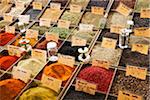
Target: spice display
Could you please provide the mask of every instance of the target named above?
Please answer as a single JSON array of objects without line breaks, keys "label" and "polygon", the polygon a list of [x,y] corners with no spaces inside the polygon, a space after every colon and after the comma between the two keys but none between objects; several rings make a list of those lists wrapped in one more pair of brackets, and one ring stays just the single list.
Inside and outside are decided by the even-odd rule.
[{"label": "spice display", "polygon": [[118,6],[120,2],[124,4],[130,8],[132,8],[133,9],[135,5],[136,0],[115,0],[112,6],[112,9],[116,9]]},{"label": "spice display", "polygon": [[141,10],[141,8],[149,8],[150,1],[148,0],[138,0],[136,6],[135,7],[135,11],[140,12]]},{"label": "spice display", "polygon": [[18,68],[22,68],[28,70],[30,70],[31,71],[33,76],[34,76],[40,72],[38,71],[42,70],[40,69],[44,67],[44,63],[37,59],[31,58],[28,59],[19,61],[17,65]]},{"label": "spice display", "polygon": [[122,66],[130,65],[142,67],[147,67],[148,69],[149,65],[149,60],[150,62],[149,57],[150,56],[146,55],[136,52],[132,51],[129,49],[125,49],[125,51],[124,49],[121,57],[120,64]]},{"label": "spice display", "polygon": [[109,70],[95,66],[89,66],[91,67],[87,67],[83,69],[82,69],[78,76],[79,79],[82,79],[87,81],[88,82],[94,83],[97,84],[97,90],[101,91],[106,93],[108,90],[111,80],[112,80],[113,72],[112,70]]},{"label": "spice display", "polygon": [[99,28],[100,26],[100,22],[101,24],[100,20],[102,16],[103,18],[103,16],[96,14],[94,14],[90,12],[86,12],[83,16],[83,17],[81,21],[82,23],[87,24],[91,24],[95,26],[93,27]]},{"label": "spice display", "polygon": [[0,15],[2,16],[11,8],[12,4],[10,4],[0,3]]},{"label": "spice display", "polygon": [[63,100],[104,100],[105,99],[105,95],[97,93],[94,95],[94,96],[80,91],[75,91],[75,88],[74,87],[70,87],[70,88],[67,93]]},{"label": "spice display", "polygon": [[78,24],[79,21],[81,16],[81,13],[77,13],[68,11],[65,11],[62,16],[61,19],[64,20],[71,21],[71,24],[75,24],[74,25]]},{"label": "spice display", "polygon": [[30,15],[30,19],[33,20],[35,20],[38,15],[40,14],[41,10],[38,10],[31,8],[24,14],[26,15]]},{"label": "spice display", "polygon": [[16,17],[18,17],[25,9],[26,8],[17,7],[14,7],[10,9],[12,10],[7,14],[15,16]]},{"label": "spice display", "polygon": [[72,4],[79,5],[84,8],[85,8],[90,0],[71,0],[70,2],[70,6]]},{"label": "spice display", "polygon": [[90,1],[87,7],[89,10],[92,6],[103,7],[106,9],[107,6],[109,2],[109,0],[99,0],[101,1],[97,0],[90,0]]},{"label": "spice display", "polygon": [[117,95],[118,95],[118,91],[121,90],[125,90],[131,92],[135,94],[140,95],[144,97],[144,100],[149,100],[150,98],[150,93],[149,88],[150,90],[149,85],[149,77],[146,78],[146,80],[143,80],[135,78],[131,76],[126,76],[124,71],[118,71],[116,75],[115,79],[111,88],[110,94],[111,93]]},{"label": "spice display", "polygon": [[14,56],[2,56],[4,57],[0,57],[0,69],[6,70],[14,63],[18,60],[18,57]]},{"label": "spice display", "polygon": [[52,2],[61,3],[62,8],[63,7],[67,4],[68,0],[52,0]]},{"label": "spice display", "polygon": [[1,20],[0,23],[0,29],[4,28],[5,26],[10,24],[11,22],[3,20]]},{"label": "spice display", "polygon": [[0,89],[1,99],[4,100],[13,100],[23,88],[25,85],[26,84],[21,81],[16,79],[7,79],[5,80],[0,81]]},{"label": "spice display", "polygon": [[57,10],[49,8],[47,9],[46,10],[44,13],[41,18],[51,19],[51,22],[57,22],[57,21],[59,18],[62,12],[62,10],[59,10],[55,9]]},{"label": "spice display", "polygon": [[42,87],[38,86],[40,87],[34,87],[27,90],[20,96],[19,100],[57,100],[57,93],[52,90],[48,88],[44,87],[40,86]]},{"label": "spice display", "polygon": [[66,81],[71,75],[73,71],[73,68],[70,67],[59,63],[56,63],[52,64],[50,66],[46,66],[43,73],[48,76],[55,77],[53,78],[59,79],[63,81]]},{"label": "spice display", "polygon": [[0,33],[0,46],[4,46],[5,45],[15,37],[15,34],[9,33]]},{"label": "spice display", "polygon": [[28,4],[33,0],[15,0],[19,2],[23,2],[24,4]]},{"label": "spice display", "polygon": [[140,13],[134,13],[133,22],[134,20],[134,28],[145,27],[149,27],[150,19],[150,18],[140,18]]},{"label": "spice display", "polygon": [[110,28],[111,25],[122,25],[120,26],[126,27],[127,26],[127,22],[130,18],[131,20],[131,16],[129,16],[127,17],[117,12],[110,12],[108,16],[108,20],[106,26],[108,28]]},{"label": "spice display", "polygon": [[133,44],[145,44],[150,46],[150,38],[143,37],[131,35],[130,38],[130,42],[129,40],[130,46]]},{"label": "spice display", "polygon": [[52,27],[49,32],[58,33],[59,33],[59,37],[62,39],[68,38],[66,37],[70,34],[71,30],[69,29],[56,27]]},{"label": "spice display", "polygon": [[50,30],[50,28],[48,27],[43,26],[39,26],[37,22],[36,24],[34,24],[31,28],[31,29],[36,30],[38,30],[40,35],[42,35],[46,32]]},{"label": "spice display", "polygon": [[112,49],[100,47],[100,44],[97,44],[94,48],[92,52],[92,54],[91,54],[93,59],[97,59],[107,61],[109,61],[111,65],[117,66],[119,62],[121,56],[122,50],[118,49]]}]

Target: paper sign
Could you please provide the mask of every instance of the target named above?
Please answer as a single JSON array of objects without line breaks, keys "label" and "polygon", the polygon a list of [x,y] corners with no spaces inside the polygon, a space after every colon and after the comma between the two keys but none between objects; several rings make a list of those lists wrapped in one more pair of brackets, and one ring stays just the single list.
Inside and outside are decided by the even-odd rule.
[{"label": "paper sign", "polygon": [[7,46],[9,55],[14,56],[14,55],[18,57],[20,57],[22,52],[23,52],[21,47],[18,47],[13,45],[9,45]]},{"label": "paper sign", "polygon": [[51,25],[51,20],[47,18],[40,18],[40,26],[50,27]]},{"label": "paper sign", "polygon": [[5,26],[5,32],[14,34],[15,32],[15,27],[13,26]]},{"label": "paper sign", "polygon": [[94,59],[92,61],[92,66],[96,66],[101,67],[107,69],[109,69],[110,65],[110,63],[111,62],[102,60]]},{"label": "paper sign", "polygon": [[25,4],[22,2],[15,2],[16,7],[19,8],[25,8]]},{"label": "paper sign", "polygon": [[127,66],[126,69],[126,76],[129,76],[130,75],[139,79],[145,80],[146,78],[147,72],[147,68],[140,67],[132,66]]},{"label": "paper sign", "polygon": [[32,72],[29,70],[22,69],[14,66],[12,72],[12,73],[14,79],[19,79],[25,82],[26,83],[30,80]]},{"label": "paper sign", "polygon": [[86,81],[80,79],[76,79],[75,90],[78,91],[82,91],[86,93],[88,93],[92,95],[96,95],[95,94],[97,88],[97,85],[95,84],[90,83]]},{"label": "paper sign", "polygon": [[13,20],[13,16],[6,14],[4,16],[4,21],[12,22]]},{"label": "paper sign", "polygon": [[33,38],[38,39],[38,35],[39,31],[35,30],[29,29],[26,31],[26,38]]},{"label": "paper sign", "polygon": [[75,57],[67,55],[58,54],[58,63],[59,63],[72,67],[74,67],[75,63]]},{"label": "paper sign", "polygon": [[132,9],[128,7],[124,4],[120,2],[120,3],[116,10],[118,12],[125,16],[128,16],[132,11]]},{"label": "paper sign", "polygon": [[93,28],[94,26],[90,24],[79,24],[79,31],[85,31],[86,32],[93,31]]},{"label": "paper sign", "polygon": [[117,100],[143,100],[143,97],[141,96],[139,96],[135,94],[129,93],[131,92],[123,91],[119,91],[118,98]]},{"label": "paper sign", "polygon": [[80,13],[82,9],[82,7],[81,6],[72,4],[71,6],[70,4],[70,12]]},{"label": "paper sign", "polygon": [[141,9],[140,18],[150,18],[150,8],[145,9],[147,8],[144,9],[144,8]]},{"label": "paper sign", "polygon": [[120,34],[122,29],[126,28],[120,25],[111,25],[110,31],[111,33],[115,33]]},{"label": "paper sign", "polygon": [[71,23],[70,21],[63,20],[59,20],[58,23],[58,27],[63,28],[69,29],[69,27]]},{"label": "paper sign", "polygon": [[109,38],[106,38],[104,36],[102,42],[101,47],[115,49],[116,48],[117,40]]},{"label": "paper sign", "polygon": [[50,7],[51,9],[55,9],[60,10],[61,6],[61,4],[59,3],[50,3]]},{"label": "paper sign", "polygon": [[93,14],[104,15],[104,8],[102,7],[94,7],[96,6],[92,7],[91,11],[92,11]]},{"label": "paper sign", "polygon": [[61,88],[62,80],[59,80],[50,76],[47,76],[44,74],[43,73],[41,81],[44,85],[57,92],[58,94]]},{"label": "paper sign", "polygon": [[19,19],[18,17],[20,23],[21,22],[26,24],[29,24],[30,19],[30,15],[19,15]]},{"label": "paper sign", "polygon": [[32,57],[40,60],[41,62],[42,60],[45,64],[47,60],[47,52],[44,50],[36,49],[32,49]]},{"label": "paper sign", "polygon": [[76,36],[72,36],[72,46],[86,46],[87,40],[81,38]]},{"label": "paper sign", "polygon": [[145,27],[141,27],[139,28],[135,28],[134,31],[135,36],[141,36],[146,37],[150,37],[150,28]]},{"label": "paper sign", "polygon": [[33,9],[40,10],[42,10],[42,3],[40,2],[33,2]]},{"label": "paper sign", "polygon": [[132,48],[131,51],[136,51],[142,54],[143,54],[147,55],[148,53],[148,51],[149,45],[143,44],[132,44]]},{"label": "paper sign", "polygon": [[46,32],[45,35],[46,33],[46,40],[49,41],[54,41],[58,43],[59,37],[59,33]]}]

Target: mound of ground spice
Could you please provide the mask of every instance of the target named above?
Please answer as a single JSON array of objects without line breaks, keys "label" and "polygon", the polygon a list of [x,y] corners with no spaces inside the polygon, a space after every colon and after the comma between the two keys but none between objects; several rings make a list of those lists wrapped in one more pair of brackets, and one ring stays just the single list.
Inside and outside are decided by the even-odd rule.
[{"label": "mound of ground spice", "polygon": [[11,33],[0,33],[0,46],[4,46],[5,45],[11,40],[15,37],[15,35]]},{"label": "mound of ground spice", "polygon": [[11,65],[17,61],[18,57],[14,56],[4,56],[0,58],[0,69],[7,70]]},{"label": "mound of ground spice", "polygon": [[88,82],[94,83],[97,84],[97,90],[104,92],[107,92],[111,81],[112,80],[113,72],[112,70],[109,70],[102,68],[94,66],[89,66],[91,67],[87,67],[82,70],[81,71],[78,76],[79,79],[82,79],[87,81]]},{"label": "mound of ground spice", "polygon": [[1,100],[13,100],[23,88],[25,85],[26,84],[21,81],[16,79],[8,79],[0,81],[0,93],[1,97],[0,95]]}]

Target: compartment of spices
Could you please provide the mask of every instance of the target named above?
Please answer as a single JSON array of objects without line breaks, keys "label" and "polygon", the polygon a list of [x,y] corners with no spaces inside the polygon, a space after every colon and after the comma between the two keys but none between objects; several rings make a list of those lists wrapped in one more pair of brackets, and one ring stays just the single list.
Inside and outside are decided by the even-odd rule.
[{"label": "compartment of spices", "polygon": [[20,57],[14,55],[10,55],[8,50],[2,50],[4,51],[0,52],[0,69],[6,71],[8,69],[18,61],[19,61]]},{"label": "compartment of spices", "polygon": [[136,1],[137,0],[114,0],[114,2],[112,6],[112,9],[116,9],[119,5],[120,2],[124,4],[130,8],[134,9],[134,8]]},{"label": "compartment of spices", "polygon": [[3,16],[3,17],[0,21],[0,29],[4,29],[3,28],[11,23],[12,23],[13,19],[13,17],[8,17],[10,16],[6,17],[8,15]]},{"label": "compartment of spices", "polygon": [[70,0],[69,6],[72,5],[78,5],[82,7],[84,10],[86,8],[90,0]]},{"label": "compartment of spices", "polygon": [[61,6],[64,7],[68,4],[68,0],[52,0],[52,2],[57,3],[61,3]]},{"label": "compartment of spices", "polygon": [[5,74],[2,78],[1,76],[0,85],[0,89],[1,99],[4,100],[10,100],[11,99],[12,100],[16,98],[16,97],[26,85],[26,83],[21,80],[14,78],[13,77],[11,73],[7,74]]},{"label": "compartment of spices", "polygon": [[147,27],[149,27],[150,19],[150,18],[142,18],[140,17],[140,13],[134,13],[133,19],[134,23],[134,28]]},{"label": "compartment of spices", "polygon": [[16,0],[17,2],[21,2],[25,4],[26,5],[30,4],[33,0]]},{"label": "compartment of spices", "polygon": [[59,5],[56,7],[52,5],[56,4],[58,3],[52,2],[50,4],[50,7],[46,8],[46,9],[41,17],[41,18],[46,19],[50,19],[51,23],[56,23],[60,17],[63,11],[63,8],[61,8],[61,4],[57,4]]},{"label": "compartment of spices", "polygon": [[135,6],[135,10],[136,12],[140,12],[141,10],[141,8],[149,8],[150,1],[148,0],[137,0],[137,2]]},{"label": "compartment of spices", "polygon": [[6,13],[9,12],[9,11],[11,8],[13,4],[9,2],[5,1],[4,1],[0,3],[0,16],[2,16]]},{"label": "compartment of spices", "polygon": [[121,91],[127,91],[129,93],[136,94],[134,95],[142,96],[143,98],[143,100],[149,100],[150,96],[149,81],[149,76],[146,76],[146,79],[144,80],[137,78],[134,77],[130,75],[128,76],[126,76],[126,72],[121,70],[118,70],[117,72],[111,88],[110,93],[111,94],[117,97],[117,96],[120,90]]},{"label": "compartment of spices", "polygon": [[109,28],[113,25],[118,25],[123,27],[127,27],[127,21],[131,19],[131,16],[125,16],[119,13],[120,12],[111,11],[108,15],[107,23],[106,24],[106,28]]},{"label": "compartment of spices", "polygon": [[99,0],[101,1],[95,0],[90,0],[90,2],[88,4],[87,9],[91,9],[92,6],[100,7],[104,7],[104,9],[106,9],[109,2],[109,0]]},{"label": "compartment of spices", "polygon": [[148,54],[143,54],[137,51],[132,51],[132,49],[124,49],[122,53],[121,59],[120,60],[119,65],[122,66],[126,67],[128,65],[136,66],[148,68],[149,71],[149,60],[150,62],[149,57],[149,52],[148,50]]},{"label": "compartment of spices", "polygon": [[107,44],[105,45],[105,43],[108,43],[109,44],[110,43],[111,44],[109,41],[108,40],[110,39],[112,38],[104,38],[107,39],[106,41],[107,41],[109,42],[106,42],[104,41],[106,40],[103,40],[104,44],[103,43],[99,43],[95,44],[95,45],[92,51],[91,56],[92,54],[92,59],[97,59],[102,61],[106,61],[109,65],[116,66],[118,66],[119,62],[122,52],[123,51],[119,48],[114,47],[117,49],[112,48],[108,48],[107,45]]}]

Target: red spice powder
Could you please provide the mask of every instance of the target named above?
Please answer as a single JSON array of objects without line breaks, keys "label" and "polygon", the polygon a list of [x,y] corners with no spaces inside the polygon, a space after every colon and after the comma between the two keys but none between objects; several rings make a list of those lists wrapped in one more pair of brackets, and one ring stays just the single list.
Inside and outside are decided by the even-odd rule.
[{"label": "red spice powder", "polygon": [[0,96],[1,100],[14,100],[14,99],[25,85],[26,84],[21,81],[16,79],[8,79],[0,81]]},{"label": "red spice powder", "polygon": [[16,56],[4,56],[0,58],[0,69],[7,70],[11,65],[17,61],[18,57]]},{"label": "red spice powder", "polygon": [[97,90],[104,92],[107,92],[108,89],[113,75],[113,71],[111,70],[109,70],[102,68],[94,66],[96,67],[92,66],[89,66],[91,67],[87,67],[82,70],[81,71],[78,76],[79,79],[82,79],[87,81],[88,82],[94,83],[98,85],[97,88]]},{"label": "red spice powder", "polygon": [[11,33],[0,33],[0,46],[4,46],[5,45],[11,40],[15,37],[15,35]]}]

